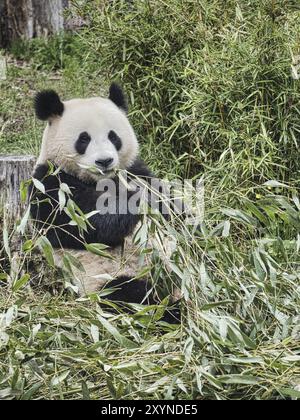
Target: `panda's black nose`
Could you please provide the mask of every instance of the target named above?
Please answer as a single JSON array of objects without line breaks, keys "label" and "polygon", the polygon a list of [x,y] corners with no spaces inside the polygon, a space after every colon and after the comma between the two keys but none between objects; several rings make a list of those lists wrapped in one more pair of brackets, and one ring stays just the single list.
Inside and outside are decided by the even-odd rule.
[{"label": "panda's black nose", "polygon": [[114,159],[112,158],[107,158],[109,159],[98,160],[95,162],[98,167],[106,169],[107,168],[112,164]]}]

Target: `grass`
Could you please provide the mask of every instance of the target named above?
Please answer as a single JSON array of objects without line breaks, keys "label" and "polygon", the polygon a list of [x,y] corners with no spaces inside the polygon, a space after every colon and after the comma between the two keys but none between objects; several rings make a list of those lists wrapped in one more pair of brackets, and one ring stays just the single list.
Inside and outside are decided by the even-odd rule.
[{"label": "grass", "polygon": [[0,247],[0,307],[0,399],[79,399],[83,398],[160,399],[300,399],[300,294],[299,249],[300,245],[299,162],[299,102],[300,82],[291,77],[291,57],[299,55],[299,9],[297,2],[282,0],[209,2],[151,0],[128,7],[127,2],[101,2],[102,13],[96,13],[94,5],[74,5],[80,15],[89,22],[89,26],[75,35],[15,45],[10,54],[7,80],[0,85],[0,151],[7,153],[38,153],[43,125],[36,122],[30,107],[34,91],[53,86],[66,98],[104,93],[111,79],[120,79],[128,91],[131,105],[130,117],[142,143],[142,155],[159,176],[204,176],[206,213],[199,234],[191,236],[190,230],[181,225],[176,233],[160,223],[157,228],[176,238],[178,246],[170,261],[172,273],[153,252],[153,280],[159,285],[173,283],[180,285],[184,293],[182,325],[173,328],[158,322],[160,308],[137,309],[134,315],[112,315],[100,308],[98,295],[80,299],[56,284],[57,274],[34,250],[37,238],[27,237],[18,253],[21,263],[15,276],[11,271],[16,265],[8,255],[14,251],[13,240],[7,241],[7,228],[2,225],[3,243]]}]

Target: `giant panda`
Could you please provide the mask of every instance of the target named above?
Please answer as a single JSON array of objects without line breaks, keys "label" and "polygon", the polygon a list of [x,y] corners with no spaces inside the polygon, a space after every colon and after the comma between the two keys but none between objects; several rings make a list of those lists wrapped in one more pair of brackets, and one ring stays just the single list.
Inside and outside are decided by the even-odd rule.
[{"label": "giant panda", "polygon": [[[63,101],[55,91],[49,90],[40,92],[36,95],[34,103],[37,118],[47,122],[42,141],[40,153],[34,173],[33,178],[44,185],[41,189],[35,181],[31,188],[31,214],[35,225],[47,238],[55,250],[55,259],[57,267],[62,267],[65,252],[72,253],[72,257],[79,261],[84,270],[72,267],[80,293],[97,292],[106,287],[113,290],[108,297],[112,301],[132,303],[157,303],[156,298],[147,279],[133,279],[137,275],[140,258],[137,246],[132,239],[141,222],[140,214],[93,214],[90,218],[86,231],[82,232],[76,225],[70,223],[70,216],[59,208],[59,191],[62,184],[67,185],[72,195],[72,199],[84,215],[95,212],[99,193],[96,187],[99,180],[105,178],[117,181],[116,170],[126,170],[130,173],[147,181],[154,175],[139,156],[139,143],[127,116],[127,103],[124,91],[115,83],[111,83],[108,98],[96,97]],[[86,250],[86,244],[99,243],[108,246],[111,259],[95,255]],[[180,316],[177,308],[165,313],[165,320],[172,322]],[[164,241],[160,241],[160,246],[164,247]]]}]

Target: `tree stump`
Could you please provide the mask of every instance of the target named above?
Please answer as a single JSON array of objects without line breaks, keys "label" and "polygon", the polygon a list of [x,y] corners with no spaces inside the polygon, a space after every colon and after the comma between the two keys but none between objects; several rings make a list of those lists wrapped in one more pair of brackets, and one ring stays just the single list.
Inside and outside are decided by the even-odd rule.
[{"label": "tree stump", "polygon": [[31,178],[36,159],[34,156],[12,156],[0,155],[0,209],[4,212],[5,218],[9,223],[14,222],[22,216],[25,209],[26,209],[27,203],[22,203],[20,195],[20,191],[21,183],[30,179]]}]

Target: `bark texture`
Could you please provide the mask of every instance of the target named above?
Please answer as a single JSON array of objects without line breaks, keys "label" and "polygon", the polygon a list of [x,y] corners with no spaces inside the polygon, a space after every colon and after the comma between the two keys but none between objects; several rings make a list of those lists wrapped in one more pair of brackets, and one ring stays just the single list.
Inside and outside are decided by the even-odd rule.
[{"label": "bark texture", "polygon": [[14,41],[18,39],[30,39],[34,37],[45,36],[59,32],[64,28],[64,20],[63,13],[64,9],[68,4],[67,0],[0,0],[0,47],[4,48],[8,46]]},{"label": "bark texture", "polygon": [[0,207],[4,210],[6,219],[10,222],[15,222],[18,218],[22,216],[27,204],[21,202],[20,191],[21,182],[30,179],[32,175],[36,159],[32,156],[10,156],[0,155]]}]

